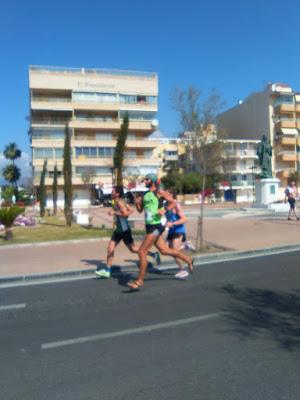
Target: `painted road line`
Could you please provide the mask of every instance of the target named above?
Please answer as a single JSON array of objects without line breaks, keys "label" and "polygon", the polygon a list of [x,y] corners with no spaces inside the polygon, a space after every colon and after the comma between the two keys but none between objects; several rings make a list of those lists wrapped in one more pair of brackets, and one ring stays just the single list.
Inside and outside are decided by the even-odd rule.
[{"label": "painted road line", "polygon": [[24,303],[22,304],[15,304],[7,305],[3,305],[1,306],[0,304],[0,311],[3,311],[15,309],[21,309],[26,307],[26,304]]},{"label": "painted road line", "polygon": [[177,320],[161,323],[151,325],[147,325],[142,327],[107,333],[88,336],[68,339],[60,341],[45,343],[41,345],[41,349],[44,350],[51,349],[78,344],[103,340],[118,337],[150,332],[168,328],[175,327],[182,325],[186,325],[192,323],[199,322],[220,317],[225,313],[211,313],[213,314],[202,315],[179,320]]}]

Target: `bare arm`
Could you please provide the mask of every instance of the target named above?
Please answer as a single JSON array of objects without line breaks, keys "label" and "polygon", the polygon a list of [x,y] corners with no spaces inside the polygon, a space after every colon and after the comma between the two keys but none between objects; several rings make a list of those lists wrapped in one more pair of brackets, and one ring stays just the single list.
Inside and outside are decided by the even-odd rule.
[{"label": "bare arm", "polygon": [[131,207],[123,202],[124,201],[120,201],[118,205],[119,206],[119,210],[117,211],[112,210],[110,211],[110,215],[113,215],[123,217],[127,217],[133,213],[133,211]]},{"label": "bare arm", "polygon": [[137,196],[135,199],[135,205],[138,212],[141,213],[143,210],[143,203],[142,198],[141,196]]},{"label": "bare arm", "polygon": [[176,207],[176,202],[174,198],[173,198],[171,194],[166,191],[160,189],[157,193],[159,197],[161,197],[168,202],[167,203],[166,209],[169,210],[170,210]]}]

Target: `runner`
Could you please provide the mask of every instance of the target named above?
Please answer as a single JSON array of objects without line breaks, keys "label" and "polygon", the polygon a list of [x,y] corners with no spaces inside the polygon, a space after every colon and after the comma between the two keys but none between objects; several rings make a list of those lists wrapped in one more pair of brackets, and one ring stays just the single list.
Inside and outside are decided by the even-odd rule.
[{"label": "runner", "polygon": [[[114,251],[117,246],[120,242],[122,240],[129,250],[133,253],[138,253],[139,247],[135,244],[133,239],[132,234],[128,221],[128,217],[133,213],[133,209],[123,200],[124,195],[124,191],[122,186],[115,186],[112,191],[113,208],[107,213],[111,216],[115,216],[115,222],[116,228],[113,233],[107,249],[107,263],[106,267],[95,271],[96,275],[102,278],[111,278],[111,268],[113,261],[114,255]],[[151,251],[147,253],[154,258],[159,265],[160,262],[160,256],[158,252],[152,253]]]},{"label": "runner", "polygon": [[[176,196],[175,192],[171,190],[166,190],[174,200],[172,208],[166,209],[165,215],[167,220],[166,227],[169,228],[167,237],[166,241],[167,240],[169,247],[178,250],[180,250],[183,242],[186,242],[186,229],[185,224],[187,219],[184,214],[180,203],[176,200]],[[175,278],[179,279],[183,279],[189,276],[189,272],[183,266],[179,258],[174,258],[180,270],[175,274]],[[166,206],[168,207],[170,201],[166,201]]]},{"label": "runner", "polygon": [[147,264],[147,253],[153,244],[154,244],[161,254],[172,256],[181,260],[188,264],[189,270],[191,273],[193,270],[193,262],[192,258],[176,249],[170,248],[160,234],[163,234],[164,228],[161,223],[161,216],[165,213],[160,204],[160,199],[168,201],[167,209],[173,209],[175,201],[166,191],[159,189],[159,178],[154,174],[148,174],[145,179],[145,183],[149,191],[145,194],[143,198],[140,197],[136,199],[136,207],[139,212],[145,211],[145,222],[146,234],[138,252],[140,260],[140,270],[138,278],[136,280],[128,282],[128,287],[133,290],[138,290],[143,287]]}]

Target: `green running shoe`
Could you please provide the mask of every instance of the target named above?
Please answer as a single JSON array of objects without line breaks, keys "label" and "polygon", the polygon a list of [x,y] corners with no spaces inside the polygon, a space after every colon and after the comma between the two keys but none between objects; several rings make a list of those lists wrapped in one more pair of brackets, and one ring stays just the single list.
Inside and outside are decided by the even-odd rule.
[{"label": "green running shoe", "polygon": [[103,278],[110,278],[111,276],[111,270],[108,268],[103,268],[105,269],[97,270],[96,269],[95,273],[98,277]]}]

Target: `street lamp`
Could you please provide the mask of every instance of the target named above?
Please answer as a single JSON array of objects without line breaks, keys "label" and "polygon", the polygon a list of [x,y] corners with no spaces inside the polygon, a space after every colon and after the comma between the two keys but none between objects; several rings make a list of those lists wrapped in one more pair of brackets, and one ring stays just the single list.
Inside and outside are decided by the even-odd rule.
[{"label": "street lamp", "polygon": [[255,170],[258,168],[254,165],[251,167],[250,168],[252,172],[252,187],[253,203],[254,203],[255,196],[255,192],[254,177],[254,170]]}]

